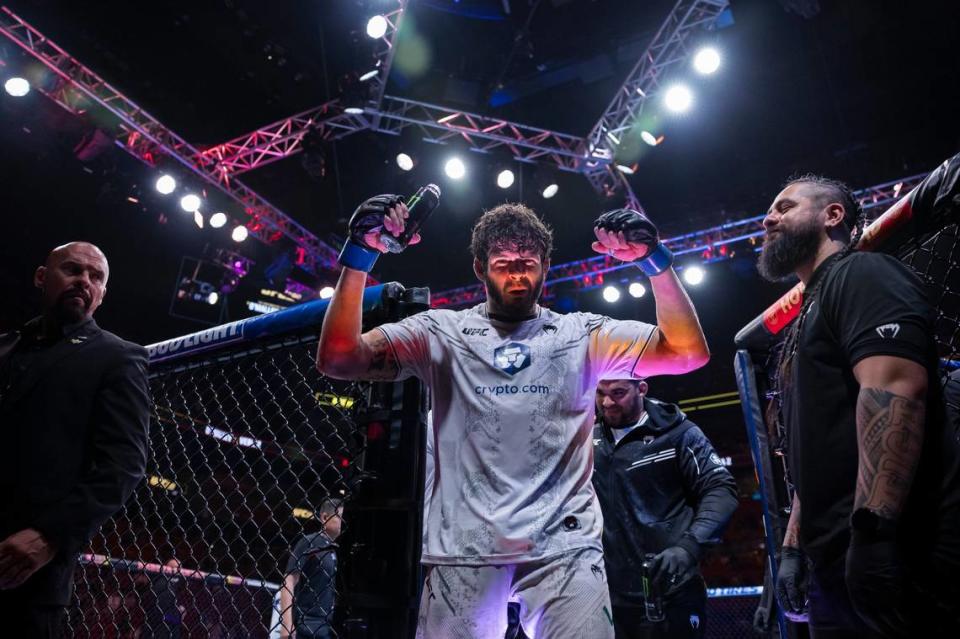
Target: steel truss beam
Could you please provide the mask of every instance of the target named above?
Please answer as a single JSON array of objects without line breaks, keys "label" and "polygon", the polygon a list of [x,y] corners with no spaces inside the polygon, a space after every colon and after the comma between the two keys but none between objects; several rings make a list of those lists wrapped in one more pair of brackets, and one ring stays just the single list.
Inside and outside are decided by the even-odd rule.
[{"label": "steel truss beam", "polygon": [[305,257],[303,268],[314,273],[338,268],[336,260],[337,252],[309,231],[238,180],[224,180],[221,165],[195,148],[60,47],[6,7],[0,8],[0,33],[43,64],[60,79],[52,90],[43,92],[73,114],[82,114],[94,103],[116,116],[121,134],[117,141],[125,150],[152,167],[162,154],[169,156],[210,184],[218,188],[242,206],[249,218],[246,224],[252,235],[265,242],[272,242],[285,236],[304,249]]},{"label": "steel truss beam", "polygon": [[[724,258],[714,252],[719,247],[756,238],[763,234],[762,220],[766,215],[758,215],[663,240],[665,245],[677,256],[693,253],[710,251],[713,260]],[[606,274],[635,267],[630,263],[624,263],[602,254],[588,258],[552,266],[548,272],[545,287],[549,287],[566,282],[573,282],[578,290],[591,290],[603,285]],[[854,195],[867,214],[868,221],[883,211],[900,197],[921,182],[928,174],[924,173],[884,183],[856,191]],[[432,306],[436,308],[455,308],[475,304],[485,299],[483,286],[478,284],[432,293]],[[641,277],[639,272],[631,270],[631,274]]]}]

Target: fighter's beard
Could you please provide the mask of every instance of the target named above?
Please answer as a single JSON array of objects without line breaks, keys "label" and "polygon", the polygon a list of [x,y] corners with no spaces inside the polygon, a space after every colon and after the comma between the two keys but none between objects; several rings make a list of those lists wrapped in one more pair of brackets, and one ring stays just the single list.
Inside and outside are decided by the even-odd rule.
[{"label": "fighter's beard", "polygon": [[488,311],[493,316],[508,320],[519,321],[533,317],[537,302],[541,295],[545,279],[541,277],[539,281],[531,288],[525,296],[519,298],[513,297],[509,301],[502,291],[498,288],[495,283],[484,277],[488,301]]},{"label": "fighter's beard", "polygon": [[812,225],[792,232],[780,231],[773,239],[765,240],[761,252],[757,265],[760,275],[765,279],[772,282],[786,279],[796,271],[799,266],[815,258],[820,245],[821,240],[818,229]]}]

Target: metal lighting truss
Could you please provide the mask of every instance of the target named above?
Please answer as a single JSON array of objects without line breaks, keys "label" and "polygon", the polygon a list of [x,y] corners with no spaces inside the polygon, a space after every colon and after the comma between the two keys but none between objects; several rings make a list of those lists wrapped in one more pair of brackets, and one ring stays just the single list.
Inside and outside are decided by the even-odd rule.
[{"label": "metal lighting truss", "polygon": [[152,167],[160,155],[168,155],[242,205],[249,218],[247,226],[251,234],[264,242],[272,242],[285,235],[305,250],[303,268],[316,274],[319,270],[337,268],[337,252],[258,194],[237,180],[223,180],[223,167],[212,158],[205,155],[166,127],[155,118],[6,7],[0,9],[0,33],[46,66],[58,79],[55,88],[43,92],[73,114],[83,114],[92,102],[97,104],[116,116],[121,134],[117,141],[124,149]]},{"label": "metal lighting truss", "polygon": [[695,32],[712,27],[718,16],[729,7],[729,0],[678,0],[648,47],[587,137],[587,150],[590,161],[584,174],[598,193],[608,195],[626,189],[627,199],[633,195],[626,180],[613,164],[616,150],[622,139],[637,122],[647,101],[661,88],[661,84],[670,69],[689,58],[689,44]]},{"label": "metal lighting truss", "polygon": [[[719,247],[759,237],[764,233],[762,223],[765,215],[758,215],[663,240],[664,244],[677,256],[697,252],[712,252]],[[589,258],[551,266],[544,286],[548,287],[565,282],[574,282],[578,290],[590,290],[603,285],[605,274],[633,267],[632,263],[625,263],[606,255],[597,255]],[[856,191],[854,195],[864,210],[880,213],[920,183],[928,175],[924,173],[884,183]],[[477,284],[433,293],[431,297],[432,306],[438,308],[461,307],[477,303],[485,299],[483,285]]]}]

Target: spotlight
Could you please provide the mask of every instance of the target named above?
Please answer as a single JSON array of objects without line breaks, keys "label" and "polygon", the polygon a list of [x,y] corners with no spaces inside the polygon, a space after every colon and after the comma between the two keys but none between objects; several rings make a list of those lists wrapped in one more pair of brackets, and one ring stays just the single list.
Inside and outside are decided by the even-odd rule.
[{"label": "spotlight", "polygon": [[671,111],[677,113],[681,113],[686,112],[690,108],[693,98],[692,94],[688,87],[681,85],[674,85],[667,90],[665,94],[664,101],[665,106]]},{"label": "spotlight", "polygon": [[207,303],[211,305],[216,305],[219,300],[219,294],[215,291],[210,292],[206,299]]},{"label": "spotlight", "polygon": [[559,185],[555,183],[551,183],[544,188],[542,192],[542,196],[546,199],[550,199],[556,195],[559,189]]},{"label": "spotlight", "polygon": [[25,78],[19,77],[12,77],[5,82],[4,87],[6,91],[10,96],[17,97],[23,97],[30,91],[30,84]]},{"label": "spotlight", "polygon": [[621,172],[627,175],[633,175],[636,171],[636,165],[630,165],[616,164],[615,167]]},{"label": "spotlight", "polygon": [[186,212],[191,213],[198,211],[200,207],[201,203],[199,196],[191,193],[182,197],[180,201],[181,208]]},{"label": "spotlight", "polygon": [[408,154],[404,153],[399,153],[396,157],[396,162],[400,169],[404,171],[409,171],[413,169],[414,163],[413,159]]},{"label": "spotlight", "polygon": [[464,163],[458,157],[452,157],[446,163],[444,169],[447,176],[452,179],[457,180],[462,179],[464,176],[466,171]]},{"label": "spotlight", "polygon": [[359,115],[364,113],[364,109],[360,107],[348,107],[344,109],[344,113],[355,115]]},{"label": "spotlight", "polygon": [[709,47],[703,47],[696,53],[693,61],[693,65],[696,71],[704,75],[708,75],[714,73],[719,68],[721,61],[719,52],[715,48]]},{"label": "spotlight", "polygon": [[319,297],[322,299],[328,299],[332,297],[334,293],[334,288],[330,286],[326,286],[321,288],[319,292]]},{"label": "spotlight", "polygon": [[209,223],[212,228],[219,228],[223,227],[226,223],[228,218],[226,214],[222,212],[218,212],[213,214],[210,218]]},{"label": "spotlight", "polygon": [[610,303],[615,303],[620,299],[621,293],[619,289],[615,286],[609,285],[604,288],[602,293],[604,300]]},{"label": "spotlight", "polygon": [[644,296],[646,292],[646,287],[642,283],[638,282],[632,282],[628,288],[628,292],[631,296],[635,298],[639,298]]},{"label": "spotlight", "polygon": [[249,233],[247,228],[243,225],[239,225],[234,228],[231,234],[231,238],[236,242],[242,242],[247,238]]},{"label": "spotlight", "polygon": [[514,173],[510,169],[505,169],[498,174],[496,180],[497,186],[504,189],[508,188],[514,184],[515,178]]},{"label": "spotlight", "polygon": [[387,31],[388,25],[386,18],[381,15],[375,15],[368,20],[366,27],[366,32],[369,37],[374,39],[378,39],[383,37]]},{"label": "spotlight", "polygon": [[156,190],[163,195],[167,195],[173,192],[177,187],[176,181],[170,174],[162,174],[157,180],[155,184]]},{"label": "spotlight", "polygon": [[705,277],[705,272],[700,266],[691,266],[683,269],[683,278],[686,283],[692,286],[698,285],[702,283]]},{"label": "spotlight", "polygon": [[642,130],[640,134],[642,141],[651,146],[656,146],[659,142],[657,138],[650,132],[646,130]]},{"label": "spotlight", "polygon": [[365,82],[372,79],[378,75],[380,69],[374,69],[365,73],[359,77],[359,82]]},{"label": "spotlight", "polygon": [[194,221],[198,228],[203,229],[204,225],[204,218],[201,212],[198,210],[194,212]]}]

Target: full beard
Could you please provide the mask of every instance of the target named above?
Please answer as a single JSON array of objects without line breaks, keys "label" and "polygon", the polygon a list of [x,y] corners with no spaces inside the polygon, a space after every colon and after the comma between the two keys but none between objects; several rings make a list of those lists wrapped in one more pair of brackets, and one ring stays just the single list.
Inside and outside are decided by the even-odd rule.
[{"label": "full beard", "polygon": [[532,315],[536,304],[540,297],[544,283],[545,278],[541,277],[534,285],[529,287],[528,292],[522,296],[508,296],[490,280],[485,278],[486,291],[494,314],[500,315],[517,320],[524,319]]},{"label": "full beard", "polygon": [[760,254],[757,267],[761,276],[768,281],[773,282],[781,281],[793,275],[799,266],[815,258],[821,242],[819,231],[817,227],[810,225],[787,234],[787,232],[781,231],[772,239],[765,240]]}]

